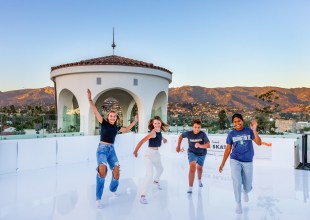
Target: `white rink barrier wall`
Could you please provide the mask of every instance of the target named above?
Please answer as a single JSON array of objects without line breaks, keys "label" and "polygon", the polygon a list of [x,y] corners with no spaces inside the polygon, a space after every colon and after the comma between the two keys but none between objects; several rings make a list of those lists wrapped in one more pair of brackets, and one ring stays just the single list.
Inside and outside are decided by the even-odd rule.
[{"label": "white rink barrier wall", "polygon": [[[26,170],[40,169],[59,165],[63,165],[91,161],[96,161],[96,151],[100,137],[98,136],[80,136],[78,137],[61,137],[41,139],[30,139],[10,140],[0,141],[0,174],[14,173]],[[296,155],[295,147],[298,143],[296,138],[274,137],[263,136],[262,140],[266,145],[258,146],[254,144],[255,152],[254,160],[256,164],[277,167],[293,169],[296,164],[296,157],[299,161],[301,147],[300,145]],[[132,153],[136,145],[146,134],[127,133],[116,136],[115,146],[119,160],[133,158]],[[226,135],[221,136],[213,135],[208,135],[211,143],[211,147],[208,151],[207,160],[212,161],[216,161],[220,164],[226,145]],[[162,135],[169,141],[165,144],[163,144],[160,150],[163,156],[172,157],[176,157],[180,156],[175,151],[179,135],[164,134]],[[187,149],[187,139],[183,139],[181,146]],[[148,146],[146,142],[138,154],[143,154],[144,149]]]}]

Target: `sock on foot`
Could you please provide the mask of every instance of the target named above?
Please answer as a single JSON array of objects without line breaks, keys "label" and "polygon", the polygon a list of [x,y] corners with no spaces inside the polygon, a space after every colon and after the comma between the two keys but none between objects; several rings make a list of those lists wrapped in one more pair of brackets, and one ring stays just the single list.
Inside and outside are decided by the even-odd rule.
[{"label": "sock on foot", "polygon": [[187,193],[192,193],[192,188],[194,187],[189,187]]}]

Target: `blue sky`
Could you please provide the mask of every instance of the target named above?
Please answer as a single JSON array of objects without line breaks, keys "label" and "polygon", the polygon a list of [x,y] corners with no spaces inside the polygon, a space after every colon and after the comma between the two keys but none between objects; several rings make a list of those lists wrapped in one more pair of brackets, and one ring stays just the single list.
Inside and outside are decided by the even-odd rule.
[{"label": "blue sky", "polygon": [[194,85],[208,87],[257,86],[277,86],[287,88],[310,87],[310,0],[206,0],[202,1],[168,0],[66,0],[1,0],[0,13],[0,91],[4,91],[27,88],[36,88],[53,85],[49,78],[51,66],[104,56],[112,55],[112,28],[115,27],[116,55],[148,62],[167,68],[173,72],[173,80],[169,87],[178,87],[184,85]]}]

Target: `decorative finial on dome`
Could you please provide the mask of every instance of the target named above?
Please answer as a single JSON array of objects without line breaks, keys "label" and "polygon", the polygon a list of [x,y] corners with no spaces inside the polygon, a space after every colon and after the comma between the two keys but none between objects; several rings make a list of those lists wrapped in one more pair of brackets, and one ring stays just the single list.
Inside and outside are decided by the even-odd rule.
[{"label": "decorative finial on dome", "polygon": [[113,56],[114,54],[114,50],[116,46],[116,45],[114,41],[114,26],[113,28],[113,42],[111,46],[112,46],[113,50]]}]

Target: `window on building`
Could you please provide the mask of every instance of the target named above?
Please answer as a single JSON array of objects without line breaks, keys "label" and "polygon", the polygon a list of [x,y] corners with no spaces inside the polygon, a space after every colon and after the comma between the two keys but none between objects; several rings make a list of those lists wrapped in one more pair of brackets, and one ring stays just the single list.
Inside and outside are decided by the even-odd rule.
[{"label": "window on building", "polygon": [[133,79],[133,85],[136,86],[138,85],[138,79]]}]

